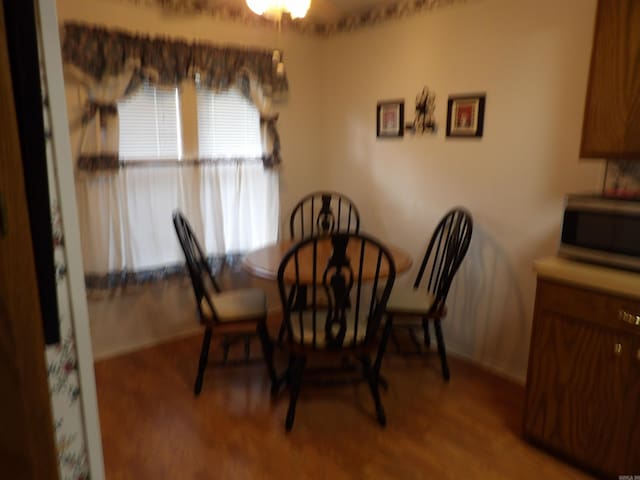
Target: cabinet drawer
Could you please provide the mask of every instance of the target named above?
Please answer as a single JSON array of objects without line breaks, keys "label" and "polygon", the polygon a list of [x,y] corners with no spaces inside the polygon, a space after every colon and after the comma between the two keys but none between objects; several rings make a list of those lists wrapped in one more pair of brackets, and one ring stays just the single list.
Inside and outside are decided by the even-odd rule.
[{"label": "cabinet drawer", "polygon": [[547,280],[540,279],[537,286],[536,301],[536,309],[542,311],[549,311],[570,317],[577,318],[599,324],[608,328],[612,328],[640,336],[640,325],[634,325],[640,313],[640,301],[596,292]]}]

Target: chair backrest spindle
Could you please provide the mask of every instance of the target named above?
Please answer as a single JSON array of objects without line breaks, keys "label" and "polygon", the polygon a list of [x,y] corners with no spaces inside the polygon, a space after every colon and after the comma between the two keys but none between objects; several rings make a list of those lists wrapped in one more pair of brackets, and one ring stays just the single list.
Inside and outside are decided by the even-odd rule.
[{"label": "chair backrest spindle", "polygon": [[218,322],[207,285],[209,282],[214,293],[219,293],[221,290],[212,271],[207,258],[196,237],[191,226],[185,216],[179,211],[175,211],[173,215],[173,223],[180,244],[184,254],[199,312],[201,321],[205,318],[202,311],[202,302],[205,301],[213,315],[213,321]]},{"label": "chair backrest spindle", "polygon": [[319,191],[310,194],[302,198],[293,209],[290,219],[290,229],[291,237],[302,239],[316,235],[328,235],[339,232],[351,232],[358,233],[360,221],[358,210],[350,199],[340,193]]},{"label": "chair backrest spindle", "polygon": [[430,267],[429,273],[425,283],[426,289],[435,297],[434,308],[442,308],[445,302],[453,279],[469,247],[473,228],[473,223],[471,215],[466,209],[458,207],[449,211],[439,222],[431,238],[414,284],[414,288],[419,288],[422,283],[425,272]]},{"label": "chair backrest spindle", "polygon": [[[305,239],[293,246],[283,258],[278,273],[278,284],[283,307],[283,317],[288,335],[288,341],[302,348],[333,350],[357,347],[374,341],[391,288],[395,279],[395,266],[389,250],[370,236],[352,233],[337,233],[330,236],[316,236]],[[311,301],[299,305],[291,301],[293,291],[298,292],[302,289],[311,290]],[[308,274],[302,279],[302,262],[305,262]],[[322,291],[322,297],[327,303],[318,302],[318,289]]]}]

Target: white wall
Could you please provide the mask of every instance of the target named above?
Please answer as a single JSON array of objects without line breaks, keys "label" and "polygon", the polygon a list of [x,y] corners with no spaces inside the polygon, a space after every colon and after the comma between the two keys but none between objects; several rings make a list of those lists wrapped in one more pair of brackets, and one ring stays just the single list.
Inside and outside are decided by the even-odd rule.
[{"label": "white wall", "polygon": [[[603,170],[599,162],[578,162],[581,129],[595,13],[595,0],[482,0],[445,7],[429,13],[330,38],[323,46],[323,147],[330,187],[348,193],[361,209],[363,227],[384,240],[408,249],[417,263],[439,218],[453,205],[466,205],[474,215],[475,228],[470,251],[448,300],[450,312],[444,324],[448,348],[522,381],[525,375],[535,288],[532,260],[556,252],[564,193],[599,189]],[[412,120],[415,95],[426,85],[436,92],[437,135],[377,140],[375,134],[375,109],[377,100],[406,98],[406,118]],[[445,139],[447,95],[486,91],[485,129],[483,139]],[[415,269],[401,281],[415,278]]]},{"label": "white wall", "polygon": [[[434,226],[447,209],[458,204],[467,206],[474,214],[475,228],[471,249],[449,297],[450,313],[444,324],[449,349],[520,380],[525,375],[535,287],[532,260],[556,252],[563,195],[568,192],[599,189],[603,171],[600,162],[578,162],[580,135],[595,14],[596,0],[475,0],[327,39],[283,33],[279,44],[276,30],[222,22],[205,15],[178,16],[113,0],[58,0],[60,20],[74,19],[148,33],[225,43],[284,48],[291,90],[289,102],[279,108],[283,153],[281,210],[285,221],[294,202],[311,189],[332,188],[350,195],[361,209],[363,229],[408,250],[418,263]],[[426,85],[437,92],[436,117],[440,128],[437,134],[393,140],[375,139],[375,109],[377,100],[406,98],[406,118],[412,120],[415,95]],[[487,92],[484,138],[480,139],[445,139],[446,101],[448,94]],[[415,275],[415,269],[399,281],[407,281]]]},{"label": "white wall", "polygon": [[[318,113],[323,101],[318,94],[321,83],[319,52],[321,38],[284,32],[279,36],[276,29],[224,22],[205,14],[197,15],[168,14],[159,8],[140,6],[116,0],[57,0],[60,24],[70,20],[81,21],[146,34],[205,41],[222,45],[244,45],[268,49],[283,48],[290,88],[288,102],[273,107],[280,113],[278,127],[282,141],[282,156],[284,165],[281,171],[281,208],[286,216],[297,200],[317,184],[327,170],[317,148],[320,119]],[[71,119],[77,118],[78,99],[77,90],[67,88],[68,107]],[[72,134],[72,145],[78,151],[79,133],[76,129]]]}]

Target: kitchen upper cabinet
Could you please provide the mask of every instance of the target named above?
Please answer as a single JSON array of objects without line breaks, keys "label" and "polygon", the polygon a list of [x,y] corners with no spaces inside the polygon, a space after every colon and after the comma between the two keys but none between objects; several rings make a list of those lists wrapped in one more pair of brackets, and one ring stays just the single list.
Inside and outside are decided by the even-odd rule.
[{"label": "kitchen upper cabinet", "polygon": [[640,0],[599,0],[596,21],[589,80],[584,117],[581,151],[581,156],[585,158],[640,159]]}]

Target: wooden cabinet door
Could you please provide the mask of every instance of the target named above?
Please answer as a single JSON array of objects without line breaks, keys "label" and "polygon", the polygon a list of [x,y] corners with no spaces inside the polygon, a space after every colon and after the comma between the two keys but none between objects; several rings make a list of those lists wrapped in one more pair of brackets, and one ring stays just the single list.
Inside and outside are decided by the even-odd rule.
[{"label": "wooden cabinet door", "polygon": [[626,383],[625,394],[625,406],[624,417],[626,424],[627,459],[625,471],[629,474],[633,473],[637,475],[640,471],[640,338],[635,338],[633,342],[633,346],[630,353],[631,361],[630,375]]},{"label": "wooden cabinet door", "polygon": [[541,309],[537,307],[532,338],[527,387],[525,423],[525,433],[530,437],[593,469],[614,476],[625,471],[627,446],[624,432],[626,420],[621,414],[625,405],[625,381],[628,377],[631,366],[631,342],[628,335],[605,329],[598,325]]},{"label": "wooden cabinet door", "polygon": [[584,118],[581,151],[581,156],[585,158],[627,158],[640,160],[640,0],[599,0],[598,5],[588,88]]},{"label": "wooden cabinet door", "polygon": [[48,385],[46,376],[44,343],[24,184],[23,171],[14,104],[6,40],[3,6],[0,2],[0,234],[0,479],[53,480],[59,478]]}]

